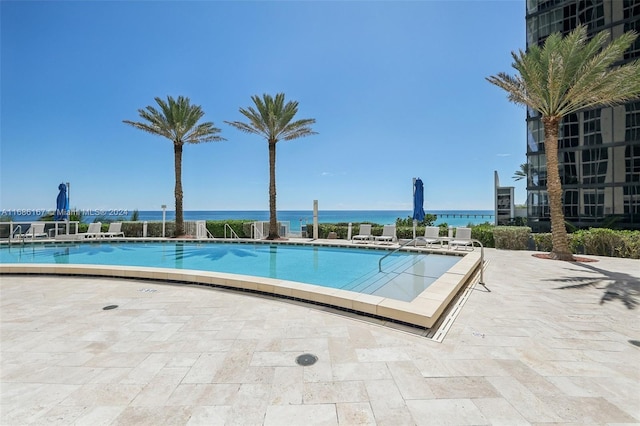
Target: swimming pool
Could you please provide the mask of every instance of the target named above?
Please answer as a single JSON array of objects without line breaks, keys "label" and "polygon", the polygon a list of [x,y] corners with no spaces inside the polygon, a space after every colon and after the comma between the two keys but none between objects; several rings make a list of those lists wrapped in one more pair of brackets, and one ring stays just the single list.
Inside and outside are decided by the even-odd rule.
[{"label": "swimming pool", "polygon": [[[54,273],[137,277],[211,284],[255,290],[337,306],[378,315],[385,305],[415,304],[436,299],[443,303],[442,294],[457,291],[460,285],[460,279],[468,276],[466,256],[443,255],[411,252],[396,252],[385,258],[382,264],[382,273],[378,269],[378,263],[388,250],[320,245],[307,245],[280,243],[176,242],[118,242],[38,243],[20,245],[6,245],[0,248],[0,273]],[[426,291],[435,285],[433,291]]]},{"label": "swimming pool", "polygon": [[[103,242],[91,244],[61,244],[6,247],[0,250],[0,263],[88,264],[138,266],[198,270],[239,274],[294,281],[369,294],[381,294],[398,300],[411,301],[460,260],[459,256],[397,252],[385,259],[383,272],[378,271],[378,262],[388,251],[357,248],[264,244],[204,243],[146,243],[132,244],[124,242]],[[403,292],[388,283],[401,275],[408,275],[413,282]]]}]

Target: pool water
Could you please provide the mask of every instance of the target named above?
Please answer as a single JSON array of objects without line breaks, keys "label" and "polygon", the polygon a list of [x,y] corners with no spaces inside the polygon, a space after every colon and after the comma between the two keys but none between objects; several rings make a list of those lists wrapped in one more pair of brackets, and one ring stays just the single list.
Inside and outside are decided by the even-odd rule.
[{"label": "pool water", "polygon": [[397,252],[387,257],[382,264],[383,272],[379,272],[378,262],[389,251],[372,249],[282,244],[244,243],[188,243],[175,242],[153,243],[101,242],[97,243],[40,244],[18,246],[7,246],[0,248],[0,263],[91,264],[137,266],[213,271],[294,281],[411,301],[432,283],[461,259],[457,256]]}]

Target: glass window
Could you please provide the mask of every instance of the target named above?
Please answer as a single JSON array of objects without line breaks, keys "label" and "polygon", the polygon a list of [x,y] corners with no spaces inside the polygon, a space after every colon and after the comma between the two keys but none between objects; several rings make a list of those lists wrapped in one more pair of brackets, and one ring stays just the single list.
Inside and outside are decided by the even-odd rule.
[{"label": "glass window", "polygon": [[633,216],[640,215],[640,185],[635,186],[626,186],[623,188],[624,200],[624,213]]},{"label": "glass window", "polygon": [[625,147],[625,182],[628,184],[623,187],[623,195],[624,213],[632,216],[631,220],[635,220],[633,217],[640,214],[640,143]]},{"label": "glass window", "polygon": [[568,115],[563,118],[562,123],[560,127],[559,138],[559,143],[558,145],[559,149],[575,147],[579,146],[579,129],[578,114],[574,113]]},{"label": "glass window", "polygon": [[539,11],[545,10],[562,3],[565,0],[538,0],[537,2],[537,6]]},{"label": "glass window", "polygon": [[527,134],[528,152],[544,152],[544,130],[542,124],[540,120],[534,120],[527,123]]},{"label": "glass window", "polygon": [[564,152],[560,154],[562,158],[562,163],[560,167],[560,177],[562,185],[569,184],[578,184],[578,169],[576,161],[576,155],[575,150],[571,152]]},{"label": "glass window", "polygon": [[550,212],[548,199],[548,195],[546,191],[533,191],[529,193],[528,204],[528,215],[534,217],[546,218],[550,217]]},{"label": "glass window", "polygon": [[623,0],[623,7],[624,19],[628,19],[634,17],[640,17],[640,3],[636,0]]},{"label": "glass window", "polygon": [[531,177],[531,184],[534,186],[546,186],[547,182],[546,171],[546,157],[543,155],[529,157],[530,167],[529,173]]},{"label": "glass window", "polygon": [[595,149],[591,149],[582,151],[582,172],[583,184],[605,183],[605,181],[608,163],[608,152],[607,148],[599,148]]},{"label": "glass window", "polygon": [[[624,60],[639,58],[640,56],[640,40],[636,39],[632,45],[628,49],[624,54]],[[624,31],[627,32],[631,30],[635,30],[636,32],[640,32],[640,19],[636,19],[635,21],[627,22],[624,25]]]},{"label": "glass window", "polygon": [[538,44],[542,44],[549,35],[556,32],[562,32],[563,28],[563,8],[557,8],[545,13],[543,13],[538,16],[537,27],[537,32]]},{"label": "glass window", "polygon": [[601,125],[600,121],[601,109],[597,109],[595,110],[585,111],[583,114],[583,130],[584,140],[583,144],[586,146],[593,145],[601,145],[602,143]]},{"label": "glass window", "polygon": [[625,182],[640,182],[640,144],[636,145],[630,145],[625,148]]},{"label": "glass window", "polygon": [[563,33],[566,34],[568,33],[577,26],[577,5],[574,1],[569,4],[565,5],[563,10],[565,18],[563,22]]},{"label": "glass window", "polygon": [[599,218],[603,217],[604,209],[604,193],[593,190],[586,190],[583,192],[584,208],[584,212],[585,216],[595,218]]},{"label": "glass window", "polygon": [[[626,32],[634,29],[636,32],[640,32],[640,2],[636,0],[624,0],[623,7],[623,15],[625,20],[629,20],[624,25],[624,31]],[[624,59],[632,59],[640,57],[640,39],[636,39],[630,48],[625,52]]]},{"label": "glass window", "polygon": [[640,141],[640,101],[638,102],[628,103],[625,105],[626,113],[626,122],[625,141],[627,142]]},{"label": "glass window", "polygon": [[604,26],[604,9],[603,0],[581,0],[576,4],[578,5],[577,12],[577,21],[583,24],[587,24],[589,32],[596,31]]},{"label": "glass window", "polygon": [[565,190],[563,196],[564,214],[566,218],[577,219],[579,210],[579,192],[576,190]]}]

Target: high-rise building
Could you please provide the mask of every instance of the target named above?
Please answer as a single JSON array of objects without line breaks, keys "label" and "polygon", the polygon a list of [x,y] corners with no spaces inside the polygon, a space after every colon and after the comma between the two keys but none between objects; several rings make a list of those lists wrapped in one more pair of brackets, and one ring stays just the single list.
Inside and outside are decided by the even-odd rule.
[{"label": "high-rise building", "polygon": [[[576,227],[611,227],[614,223],[624,229],[640,229],[640,100],[617,106],[586,110],[565,117],[560,127],[558,151],[561,182],[564,194],[563,199],[565,219]],[[526,21],[527,45],[542,44],[549,35],[555,32],[568,33],[580,24],[586,24],[590,35],[607,30],[613,39],[630,30],[640,33],[640,0],[527,0]],[[547,231],[550,227],[548,198],[546,188],[546,161],[544,153],[544,132],[540,117],[535,111],[527,109],[527,157],[529,174],[527,184],[527,210],[528,222],[534,231]],[[623,64],[640,58],[640,37],[624,54]]]}]

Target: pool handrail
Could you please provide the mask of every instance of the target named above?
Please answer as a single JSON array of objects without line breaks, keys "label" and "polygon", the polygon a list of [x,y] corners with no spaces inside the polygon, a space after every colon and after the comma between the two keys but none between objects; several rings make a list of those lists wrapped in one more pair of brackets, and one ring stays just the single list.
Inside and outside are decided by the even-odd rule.
[{"label": "pool handrail", "polygon": [[[382,273],[382,261],[387,257],[395,253],[410,244],[419,241],[424,241],[426,245],[426,237],[422,236],[417,237],[403,243],[393,250],[381,257],[378,262],[379,272]],[[481,249],[480,266],[480,279],[479,283],[486,287],[484,283],[483,275],[484,263],[484,248],[480,240],[475,239],[471,239],[470,241],[473,247],[473,243],[478,243]],[[449,238],[442,238],[442,241],[447,241]]]},{"label": "pool handrail", "polygon": [[235,231],[233,229],[228,223],[225,223],[224,226],[224,237],[226,240],[227,236],[227,228],[228,228],[230,232],[230,237],[228,238],[232,238],[239,239],[239,237]]}]

